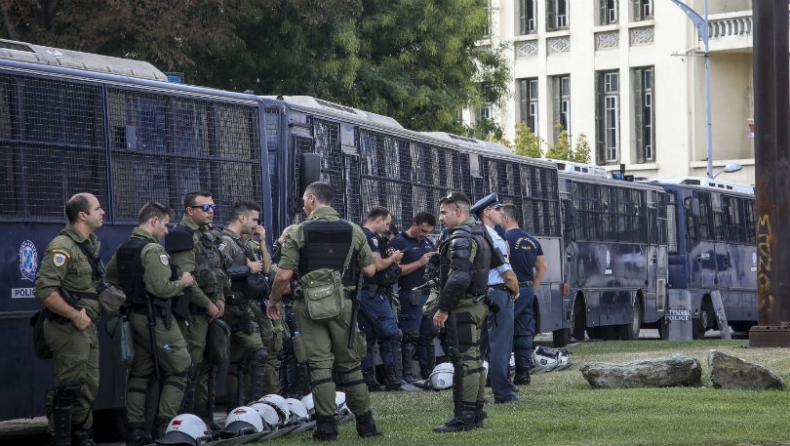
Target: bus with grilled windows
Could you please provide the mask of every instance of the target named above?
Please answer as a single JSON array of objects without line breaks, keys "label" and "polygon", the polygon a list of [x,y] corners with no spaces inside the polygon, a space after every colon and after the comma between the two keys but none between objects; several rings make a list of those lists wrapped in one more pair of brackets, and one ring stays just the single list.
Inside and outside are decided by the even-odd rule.
[{"label": "bus with grilled windows", "polygon": [[654,181],[667,191],[668,229],[668,248],[669,288],[690,291],[693,328],[692,332],[695,339],[704,338],[706,331],[724,328],[718,326],[719,318],[714,310],[713,291],[719,292],[729,326],[736,332],[746,332],[758,322],[757,283],[756,218],[754,188],[750,186],[703,178],[674,178]]}]

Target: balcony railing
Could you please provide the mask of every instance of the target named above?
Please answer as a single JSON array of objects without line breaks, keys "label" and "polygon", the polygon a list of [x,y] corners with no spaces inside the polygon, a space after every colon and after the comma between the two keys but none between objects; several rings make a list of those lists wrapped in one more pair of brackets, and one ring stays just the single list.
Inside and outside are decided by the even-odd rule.
[{"label": "balcony railing", "polygon": [[714,39],[732,37],[738,37],[751,36],[753,31],[753,20],[751,15],[751,11],[747,11],[744,16],[736,17],[730,17],[718,19],[713,19],[709,18],[708,25],[709,39]]}]

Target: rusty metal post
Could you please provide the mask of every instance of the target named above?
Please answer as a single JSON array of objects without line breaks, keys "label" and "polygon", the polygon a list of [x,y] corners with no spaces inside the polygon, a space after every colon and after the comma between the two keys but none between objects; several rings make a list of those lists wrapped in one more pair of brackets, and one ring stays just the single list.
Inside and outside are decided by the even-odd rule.
[{"label": "rusty metal post", "polygon": [[755,166],[758,275],[758,325],[750,330],[750,347],[790,347],[790,233],[787,229],[790,224],[790,68],[788,29],[788,4],[786,0],[760,0],[753,3],[754,38],[753,43],[755,146]]}]

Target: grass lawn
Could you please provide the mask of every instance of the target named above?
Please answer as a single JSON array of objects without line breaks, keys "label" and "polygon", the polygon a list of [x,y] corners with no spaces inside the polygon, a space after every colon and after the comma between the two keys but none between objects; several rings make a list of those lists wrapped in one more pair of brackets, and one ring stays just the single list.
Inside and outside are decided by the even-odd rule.
[{"label": "grass lawn", "polygon": [[[377,392],[371,396],[377,423],[385,433],[384,437],[364,440],[357,437],[353,422],[340,426],[340,444],[394,445],[401,446],[434,445],[752,445],[790,445],[790,391],[741,391],[712,389],[708,377],[707,354],[710,349],[719,349],[729,354],[763,365],[790,382],[790,349],[748,349],[748,341],[725,341],[708,339],[697,341],[662,341],[658,340],[587,342],[568,347],[573,364],[595,361],[624,362],[679,353],[700,359],[702,370],[702,388],[623,389],[606,390],[592,389],[577,369],[533,375],[531,386],[522,386],[518,395],[522,401],[505,405],[487,404],[488,418],[483,429],[457,434],[434,434],[431,429],[452,416],[451,391],[414,393],[402,392]],[[278,444],[303,444],[303,435],[274,440]]]}]

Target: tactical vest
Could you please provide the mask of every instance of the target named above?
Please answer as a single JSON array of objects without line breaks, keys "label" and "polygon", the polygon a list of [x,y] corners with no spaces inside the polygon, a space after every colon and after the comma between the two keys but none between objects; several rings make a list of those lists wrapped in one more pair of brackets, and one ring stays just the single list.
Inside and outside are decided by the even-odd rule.
[{"label": "tactical vest", "polygon": [[202,291],[208,296],[212,298],[220,294],[225,290],[230,288],[230,280],[225,270],[229,265],[230,260],[222,254],[222,248],[224,245],[224,241],[219,231],[214,228],[204,232],[198,232],[199,238],[196,244],[195,261],[195,269],[194,274],[196,282]]},{"label": "tactical vest", "polygon": [[[440,246],[440,251],[441,259],[447,259],[449,255],[448,251],[453,239],[460,237],[471,237],[477,243],[477,252],[475,258],[471,264],[469,273],[471,277],[470,284],[465,294],[473,296],[478,296],[487,293],[488,285],[489,271],[491,267],[493,245],[485,227],[482,223],[472,227],[466,226],[458,226],[451,231],[448,237]],[[449,275],[450,265],[450,261],[442,261],[440,267],[440,276],[442,285],[446,282]]]},{"label": "tactical vest", "polygon": [[[302,224],[304,245],[299,254],[299,275],[303,276],[312,271],[325,268],[341,271],[349,251],[352,247],[353,235],[353,226],[345,220],[329,221],[317,221],[309,220]],[[343,286],[355,286],[359,272],[356,263],[357,252],[353,252],[347,270],[343,278]]]},{"label": "tactical vest", "polygon": [[145,287],[143,276],[144,271],[141,258],[142,250],[150,243],[155,243],[149,239],[131,238],[122,244],[116,251],[116,258],[118,267],[119,285],[124,291],[132,305],[146,305],[148,293]]}]

